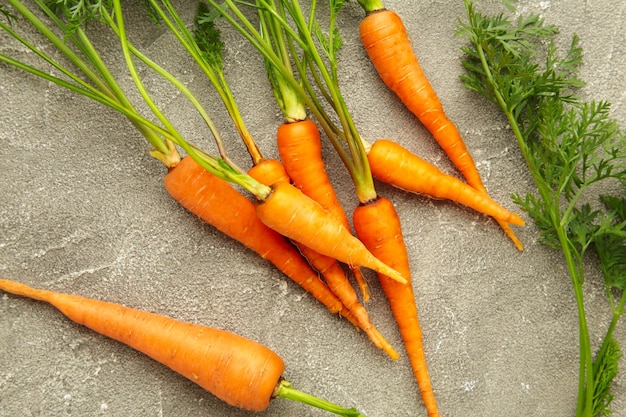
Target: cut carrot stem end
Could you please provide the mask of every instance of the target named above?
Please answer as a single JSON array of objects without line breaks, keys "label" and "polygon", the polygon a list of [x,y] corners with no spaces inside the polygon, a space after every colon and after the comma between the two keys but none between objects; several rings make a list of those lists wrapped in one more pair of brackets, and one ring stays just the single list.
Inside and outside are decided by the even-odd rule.
[{"label": "cut carrot stem end", "polygon": [[283,379],[279,384],[275,392],[275,397],[287,399],[295,401],[327,411],[340,416],[349,417],[366,417],[354,408],[345,408],[293,388],[289,382]]}]

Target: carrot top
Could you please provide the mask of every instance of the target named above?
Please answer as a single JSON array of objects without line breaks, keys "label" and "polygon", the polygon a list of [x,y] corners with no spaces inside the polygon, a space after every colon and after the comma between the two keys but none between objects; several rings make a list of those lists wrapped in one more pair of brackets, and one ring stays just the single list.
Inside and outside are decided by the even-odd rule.
[{"label": "carrot top", "polygon": [[[377,196],[361,138],[339,88],[337,68],[337,53],[341,45],[341,40],[335,23],[343,1],[335,0],[330,2],[330,20],[326,35],[315,18],[316,10],[316,1],[311,4],[309,15],[305,15],[298,2],[294,0],[285,0],[278,2],[271,0],[257,0],[256,7],[263,23],[261,31],[247,18],[245,14],[233,0],[225,0],[223,6],[215,0],[206,1],[221,15],[259,51],[273,69],[274,78],[288,85],[292,92],[296,92],[299,97],[312,112],[348,169],[354,183],[359,201],[363,202],[372,200]],[[276,52],[273,42],[280,42],[280,48],[288,48],[293,65],[299,74],[297,79],[293,72],[291,64],[286,61],[286,55]],[[332,115],[328,112],[324,102],[332,109]],[[287,22],[293,22],[294,28]]]},{"label": "carrot top", "polygon": [[362,7],[365,11],[367,13],[369,13],[378,10],[384,9],[385,7],[383,4],[382,0],[358,0],[358,2]]},{"label": "carrot top", "polygon": [[[0,28],[33,52],[47,64],[62,74],[58,75],[0,53],[0,61],[15,67],[99,102],[123,114],[152,146],[151,155],[171,168],[181,160],[177,145],[198,162],[204,169],[221,178],[239,185],[262,201],[270,194],[271,189],[253,179],[230,160],[221,145],[221,138],[207,112],[189,89],[178,79],[138,50],[126,37],[124,23],[119,0],[111,5],[102,3],[88,7],[82,4],[75,7],[62,3],[57,3],[49,7],[44,0],[36,0],[36,5],[48,21],[41,20],[33,10],[18,0],[8,0],[15,12],[2,11],[10,20],[23,18],[42,34],[63,57],[71,63],[71,67],[65,62],[47,53],[46,49],[29,41],[8,23],[0,21]],[[134,59],[137,59],[181,92],[192,104],[204,121],[219,147],[221,156],[217,157],[188,142],[164,114],[148,93],[135,66]],[[125,61],[129,72],[142,99],[149,110],[148,114],[142,114],[132,103],[84,30],[84,25],[93,21],[98,21],[108,26],[119,39]],[[153,11],[163,17],[168,15],[152,1]],[[58,35],[55,30],[63,34]]]}]

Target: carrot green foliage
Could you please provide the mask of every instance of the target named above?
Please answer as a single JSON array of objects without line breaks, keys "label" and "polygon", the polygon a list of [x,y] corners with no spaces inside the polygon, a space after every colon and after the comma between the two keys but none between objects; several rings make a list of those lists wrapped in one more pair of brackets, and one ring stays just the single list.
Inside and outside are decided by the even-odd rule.
[{"label": "carrot green foliage", "polygon": [[[579,69],[583,61],[579,39],[575,34],[564,52],[557,46],[558,28],[535,15],[520,16],[514,21],[504,15],[486,16],[477,11],[471,0],[466,0],[467,21],[460,23],[458,32],[470,41],[463,49],[465,53],[463,82],[466,87],[483,95],[500,109],[507,119],[536,186],[536,192],[514,196],[514,200],[529,214],[538,228],[542,243],[562,252],[572,283],[578,309],[580,361],[576,415],[588,417],[610,413],[611,383],[618,372],[618,362],[621,355],[619,345],[613,334],[619,318],[625,311],[626,291],[626,201],[623,197],[626,184],[626,137],[610,113],[610,103],[603,101],[585,101],[575,94],[585,84],[579,77]],[[592,353],[591,336],[586,317],[583,286],[585,275],[591,264],[587,262],[588,255],[597,255],[612,315],[602,343],[594,357]],[[615,195],[597,195],[598,190],[615,190]]]}]

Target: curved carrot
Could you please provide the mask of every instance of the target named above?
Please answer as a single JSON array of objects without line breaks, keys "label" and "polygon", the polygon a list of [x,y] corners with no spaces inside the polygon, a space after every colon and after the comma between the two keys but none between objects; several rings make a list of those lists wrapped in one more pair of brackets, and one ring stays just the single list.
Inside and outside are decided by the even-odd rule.
[{"label": "curved carrot", "polygon": [[[334,258],[321,254],[300,243],[294,242],[299,251],[324,278],[326,283],[331,290],[354,316],[358,323],[358,327],[364,331],[377,348],[383,349],[394,361],[398,358],[398,354],[372,323],[366,310],[359,302],[357,295],[340,265]],[[248,171],[249,175],[266,185],[272,185],[280,181],[291,181],[282,163],[275,159],[262,159]]]},{"label": "curved carrot", "polygon": [[382,181],[411,192],[424,194],[435,198],[452,200],[501,221],[521,226],[525,224],[523,219],[502,207],[489,197],[455,177],[442,172],[434,166],[425,161],[395,142],[387,140],[377,140],[371,147],[368,154],[372,175]]},{"label": "curved carrot", "polygon": [[[350,224],[345,211],[340,202],[328,176],[322,156],[322,144],[319,129],[313,121],[306,119],[297,121],[282,123],[277,132],[277,146],[282,163],[294,185],[341,221],[346,229],[351,230]],[[370,299],[366,281],[360,268],[354,267],[352,271],[365,301]]]},{"label": "curved carrot", "polygon": [[[427,78],[413,50],[404,25],[399,15],[390,9],[369,10],[359,27],[361,41],[371,61],[383,82],[392,90],[403,103],[421,122],[429,131],[466,180],[468,184],[484,194],[488,195],[474,161],[454,123],[449,120],[437,95]],[[503,230],[520,251],[524,248],[508,224],[500,219],[496,219]]]},{"label": "curved carrot", "polygon": [[321,280],[308,264],[283,236],[264,225],[257,217],[253,203],[237,191],[227,182],[209,173],[189,157],[185,157],[165,176],[164,183],[166,189],[171,196],[188,210],[230,237],[242,243],[247,247],[269,261],[285,274],[327,307],[333,313],[339,313],[357,326],[356,320],[341,302]]},{"label": "curved carrot", "polygon": [[353,214],[353,222],[357,235],[366,246],[378,257],[401,272],[408,279],[408,284],[401,285],[383,274],[379,274],[379,280],[387,298],[401,335],[425,406],[428,412],[429,417],[435,417],[439,415],[436,402],[427,368],[421,329],[418,318],[418,313],[411,281],[411,276],[407,251],[404,242],[399,218],[391,202],[384,197],[380,197],[369,203],[358,205]]},{"label": "curved carrot", "polygon": [[303,194],[300,190],[285,182],[278,182],[273,187],[272,193],[263,201],[256,205],[257,214],[262,221],[272,229],[293,240],[304,244],[317,252],[334,258],[346,264],[366,267],[385,274],[401,283],[408,282],[402,275],[379,260],[347,229],[317,203]]},{"label": "curved carrot", "polygon": [[10,293],[49,303],[70,319],[96,332],[125,344],[143,353],[192,381],[228,404],[249,411],[259,412],[267,409],[272,399],[277,397],[291,399],[347,417],[364,417],[355,409],[346,409],[295,389],[281,377],[285,368],[283,360],[272,350],[261,344],[228,331],[185,322],[116,304],[78,296],[37,289],[10,280],[0,279],[0,290]]}]

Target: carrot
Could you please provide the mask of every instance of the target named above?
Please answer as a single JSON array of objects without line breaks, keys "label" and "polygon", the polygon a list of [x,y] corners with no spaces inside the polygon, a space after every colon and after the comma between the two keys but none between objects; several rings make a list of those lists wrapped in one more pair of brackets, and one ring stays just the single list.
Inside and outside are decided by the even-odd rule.
[{"label": "carrot", "polygon": [[397,13],[388,9],[381,9],[369,12],[361,22],[359,28],[361,41],[372,63],[383,81],[398,97],[404,104],[424,125],[431,133],[471,186],[478,187],[483,184],[471,155],[454,124],[449,120],[437,95],[427,78],[413,51],[404,25]]},{"label": "carrot", "polygon": [[[394,360],[398,359],[398,354],[372,323],[366,310],[359,302],[356,294],[339,263],[333,258],[319,253],[304,245],[295,242],[296,246],[313,267],[324,277],[327,284],[330,289],[354,316],[360,328],[365,332],[377,348],[382,349]],[[281,181],[289,182],[290,179],[282,163],[275,159],[262,159],[248,171],[251,176],[266,185],[271,185]]]},{"label": "carrot", "polygon": [[[427,78],[413,50],[404,25],[399,15],[395,12],[367,0],[359,0],[367,14],[360,24],[359,29],[361,41],[372,63],[382,80],[429,131],[469,184],[484,194],[488,194],[484,186],[476,165],[455,124],[448,118],[436,93]],[[505,220],[497,219],[499,225],[520,251],[524,248]]]},{"label": "carrot", "polygon": [[[309,119],[286,122],[280,126],[277,133],[277,142],[279,155],[286,170],[294,185],[305,194],[317,202],[338,219],[342,221],[347,230],[351,230],[348,218],[337,196],[326,171],[322,155],[322,147],[320,133],[315,123]],[[351,268],[365,301],[370,299],[366,281],[360,268]]]},{"label": "carrot", "polygon": [[253,203],[246,198],[225,181],[213,175],[201,167],[191,157],[184,157],[181,162],[169,171],[164,180],[165,188],[174,199],[187,209],[225,234],[238,241],[272,263],[285,274],[327,307],[330,312],[340,314],[357,326],[356,320],[341,302],[319,278],[295,249],[278,233],[265,226],[257,217]]},{"label": "carrot", "polygon": [[430,196],[435,198],[451,200],[501,221],[521,226],[525,224],[523,219],[502,207],[487,195],[478,191],[456,177],[444,173],[435,167],[395,142],[387,140],[376,140],[369,150],[368,157],[373,176],[380,180],[405,190]]},{"label": "carrot", "polygon": [[404,242],[399,218],[391,202],[382,196],[375,200],[358,206],[353,213],[353,222],[357,235],[368,248],[378,257],[387,262],[402,273],[409,281],[407,285],[400,285],[382,273],[378,275],[381,286],[387,298],[401,335],[425,406],[430,417],[438,416],[437,405],[427,368],[422,336],[411,278],[408,256]]},{"label": "carrot", "polygon": [[334,258],[349,265],[356,265],[369,268],[375,271],[380,272],[401,283],[405,284],[407,281],[401,274],[374,257],[366,247],[342,225],[337,221],[317,203],[303,194],[300,190],[285,182],[279,182],[273,185],[272,193],[263,201],[256,205],[257,216],[267,225],[292,240],[302,243],[320,253]]},{"label": "carrot", "polygon": [[347,410],[293,389],[282,377],[285,365],[281,357],[264,345],[228,331],[180,321],[171,318],[109,302],[33,288],[20,283],[0,278],[0,290],[10,293],[49,303],[70,319],[98,333],[132,347],[194,382],[218,398],[233,406],[246,410],[258,412],[268,408],[272,398],[277,397],[295,399],[299,394],[308,397],[303,403],[323,408],[330,406],[344,411],[338,414],[349,416],[361,416],[355,409]]}]

